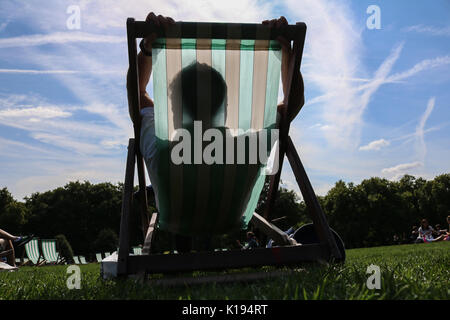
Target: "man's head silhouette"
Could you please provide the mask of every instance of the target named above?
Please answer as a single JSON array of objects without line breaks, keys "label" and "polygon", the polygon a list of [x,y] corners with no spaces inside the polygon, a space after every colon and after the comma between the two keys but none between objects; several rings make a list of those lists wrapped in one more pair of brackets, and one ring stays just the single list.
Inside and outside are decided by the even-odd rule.
[{"label": "man's head silhouette", "polygon": [[183,109],[193,120],[204,121],[208,114],[210,118],[216,113],[224,101],[226,97],[227,88],[224,80],[220,73],[206,64],[193,63],[180,71],[175,77],[170,86],[170,96],[173,101],[181,99]]}]

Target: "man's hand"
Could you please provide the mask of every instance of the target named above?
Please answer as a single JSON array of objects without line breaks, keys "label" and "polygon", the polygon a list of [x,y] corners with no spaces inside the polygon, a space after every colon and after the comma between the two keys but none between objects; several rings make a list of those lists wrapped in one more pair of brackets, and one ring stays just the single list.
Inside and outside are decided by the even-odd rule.
[{"label": "man's hand", "polygon": [[[149,81],[151,72],[151,58],[145,56],[141,53],[138,57],[139,78],[140,84],[140,102],[141,108],[146,107],[153,107],[153,102],[146,90],[147,85]],[[166,29],[176,23],[173,19],[169,17],[164,17],[161,15],[156,16],[153,12],[150,12],[146,18],[146,22],[153,24],[156,26],[162,26]],[[146,50],[151,52],[152,48],[152,44],[155,40],[157,38],[157,34],[153,32],[149,36],[144,39],[144,45]]]},{"label": "man's hand", "polygon": [[[289,66],[290,62],[294,57],[294,53],[290,41],[280,35],[277,39],[282,47],[281,77],[284,97],[283,102],[278,105],[279,113],[286,112],[289,95],[288,89],[289,79]],[[294,75],[293,77],[294,81],[291,85],[293,94],[291,98],[292,99],[291,103],[296,107],[291,110],[289,121],[293,120],[300,110],[304,103],[304,88],[302,76],[299,70],[294,70]],[[266,20],[261,23],[275,29],[288,25],[287,19],[282,15],[279,19]]]},{"label": "man's hand", "polygon": [[[162,26],[166,29],[170,26],[176,23],[175,22],[171,17],[165,17],[161,15],[156,16],[153,12],[150,12],[147,17],[145,21],[148,23],[154,24],[156,27]],[[157,37],[157,33],[151,33],[149,36],[144,39],[144,43],[145,47],[148,51],[151,51],[152,47],[152,43],[154,42]]]},{"label": "man's hand", "polygon": [[[151,57],[147,56],[140,52],[137,58],[139,80],[140,109],[147,107],[153,107],[153,102],[146,90],[150,77],[152,69],[152,61]],[[159,27],[161,25],[166,28],[175,23],[173,19],[168,17],[157,16],[152,12],[147,15],[146,22],[151,23]],[[144,45],[147,51],[151,52],[152,48],[152,44],[157,37],[157,33],[153,33],[144,39]],[[134,123],[138,119],[134,119],[134,112],[131,105],[129,105],[129,113],[131,118]],[[128,71],[127,78],[127,89],[129,86],[130,74]],[[131,97],[128,97],[129,102]],[[127,94],[130,94],[129,90]]]}]

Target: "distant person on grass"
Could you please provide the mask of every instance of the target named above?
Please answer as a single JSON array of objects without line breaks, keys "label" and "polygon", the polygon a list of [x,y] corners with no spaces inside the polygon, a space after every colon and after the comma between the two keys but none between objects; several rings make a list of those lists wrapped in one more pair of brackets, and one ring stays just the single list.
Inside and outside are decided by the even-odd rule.
[{"label": "distant person on grass", "polygon": [[0,230],[0,258],[3,263],[3,258],[6,258],[6,262],[11,266],[15,267],[15,247],[19,247],[30,241],[32,238],[32,236],[15,236],[1,229]]},{"label": "distant person on grass", "polygon": [[245,250],[248,249],[253,249],[259,247],[259,243],[254,233],[250,231],[248,232],[247,233],[247,243],[244,245],[241,244],[239,240],[237,240],[238,245],[242,247],[241,248]]},{"label": "distant person on grass", "polygon": [[419,232],[418,234],[418,228],[417,226],[413,226],[412,229],[411,235],[410,237],[410,241],[411,243],[415,243],[416,239],[417,240]]},{"label": "distant person on grass", "polygon": [[447,216],[448,230],[447,228],[446,233],[444,237],[444,240],[449,241],[450,241],[450,215]]},{"label": "distant person on grass", "polygon": [[439,237],[434,238],[433,233],[434,235],[435,231],[429,224],[427,219],[422,219],[421,224],[421,225],[418,231],[419,233],[416,243],[420,243],[433,242],[440,241],[444,240],[445,236],[443,235],[437,236]]}]

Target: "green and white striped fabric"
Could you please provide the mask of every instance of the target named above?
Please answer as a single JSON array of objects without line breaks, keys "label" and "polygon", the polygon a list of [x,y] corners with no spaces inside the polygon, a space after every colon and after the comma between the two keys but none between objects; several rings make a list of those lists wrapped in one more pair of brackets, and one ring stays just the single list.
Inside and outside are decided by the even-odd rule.
[{"label": "green and white striped fabric", "polygon": [[133,253],[136,255],[142,255],[142,248],[140,247],[133,247],[132,250],[133,248]]},{"label": "green and white striped fabric", "polygon": [[106,252],[104,253],[105,257],[107,257],[111,255],[110,252]]},{"label": "green and white striped fabric", "polygon": [[79,256],[79,261],[80,259],[81,264],[87,264],[87,262],[84,256]]},{"label": "green and white striped fabric", "polygon": [[96,253],[96,258],[98,263],[99,261],[99,264],[102,260],[102,257],[101,253]]},{"label": "green and white striped fabric", "polygon": [[74,259],[75,264],[78,264],[76,265],[80,264],[80,261],[78,256],[73,256],[73,261]]},{"label": "green and white striped fabric", "polygon": [[50,263],[57,263],[58,261],[59,255],[56,251],[56,240],[48,239],[42,239],[41,242],[42,253],[45,260]]},{"label": "green and white striped fabric", "polygon": [[[187,164],[175,165],[170,159],[170,151],[174,144],[172,139],[175,129],[192,127],[192,119],[186,111],[181,95],[183,80],[179,86],[175,86],[174,82],[183,69],[193,64],[205,64],[220,73],[226,85],[226,96],[215,115],[211,113],[206,107],[198,107],[196,113],[202,113],[202,119],[207,119],[207,127],[249,130],[273,129],[277,127],[277,106],[280,78],[282,53],[280,44],[276,40],[220,39],[210,39],[206,37],[196,39],[174,38],[158,38],[152,47],[153,92],[155,107],[155,130],[157,150],[157,173],[151,182],[158,187],[155,190],[159,208],[159,216],[158,227],[175,233],[186,234],[203,234],[224,233],[237,226],[245,229],[253,214],[265,181],[265,169],[263,165],[213,164]],[[213,89],[197,87],[197,99],[211,99],[214,94]],[[273,141],[269,141],[269,151]]]},{"label": "green and white striped fabric", "polygon": [[37,264],[39,261],[41,255],[40,255],[38,243],[38,239],[32,239],[32,240],[25,244],[25,248],[26,254],[28,258],[33,264]]}]

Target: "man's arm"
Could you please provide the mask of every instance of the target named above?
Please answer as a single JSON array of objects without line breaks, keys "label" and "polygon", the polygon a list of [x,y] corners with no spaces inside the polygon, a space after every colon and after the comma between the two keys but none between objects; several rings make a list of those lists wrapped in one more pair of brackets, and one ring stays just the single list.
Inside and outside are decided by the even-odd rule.
[{"label": "man's arm", "polygon": [[[280,37],[277,39],[280,43],[283,51],[281,65],[281,78],[284,97],[283,102],[278,105],[278,110],[287,108],[288,98],[289,94],[288,90],[289,76],[289,63],[294,53],[291,46],[291,43],[283,37]],[[295,73],[293,78],[294,82],[291,84],[292,88],[293,96],[291,97],[292,101],[291,102],[295,107],[290,117],[289,121],[292,121],[298,113],[304,104],[304,88],[303,79],[300,70],[294,70]],[[278,28],[288,24],[286,18],[282,16],[278,19],[268,20],[263,21],[263,24],[268,26],[272,28]]]},{"label": "man's arm", "polygon": [[[146,56],[143,52],[139,52],[137,57],[138,75],[139,88],[140,104],[139,109],[147,107],[154,107],[153,101],[147,93],[146,88],[149,82],[152,70],[152,56]],[[169,17],[157,16],[152,12],[147,16],[146,21],[154,24],[157,26],[162,26],[166,28],[171,25],[175,23],[173,19]],[[155,33],[153,33],[146,38],[145,37],[144,43],[145,49],[151,53],[152,48],[152,44],[157,36]],[[135,121],[132,108],[129,102],[129,111],[130,117],[134,123]],[[128,69],[127,78],[127,90],[131,80],[129,71]],[[130,101],[130,93],[128,90],[128,101]]]},{"label": "man's arm", "polygon": [[[137,57],[138,71],[139,79],[138,79],[140,91],[139,93],[140,97],[140,104],[139,109],[146,107],[153,107],[153,101],[149,96],[146,90],[147,85],[149,81],[152,69],[152,61],[151,57],[145,56],[141,51]],[[130,96],[131,92],[127,91],[128,95],[129,107],[129,115],[133,122],[135,121],[133,111],[130,102],[131,101]],[[131,80],[130,77],[130,72],[128,69],[127,78],[127,90]]]}]

